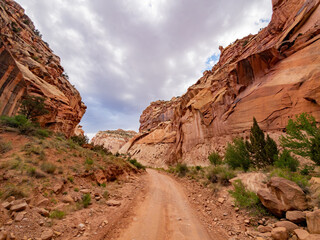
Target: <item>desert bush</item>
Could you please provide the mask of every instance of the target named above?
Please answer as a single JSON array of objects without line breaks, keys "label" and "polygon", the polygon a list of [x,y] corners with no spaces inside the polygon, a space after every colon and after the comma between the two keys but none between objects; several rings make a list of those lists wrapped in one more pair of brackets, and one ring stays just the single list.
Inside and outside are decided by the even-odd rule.
[{"label": "desert bush", "polygon": [[259,199],[259,198],[255,193],[250,191],[246,189],[242,182],[240,180],[233,182],[234,190],[230,190],[229,192],[234,199],[237,207],[248,210],[251,214],[256,215],[266,215],[267,211],[263,206]]},{"label": "desert bush", "polygon": [[228,143],[225,155],[225,160],[226,162],[232,169],[241,168],[245,171],[249,169],[251,161],[250,158],[249,153],[246,147],[244,140],[240,138],[235,138],[232,144]]},{"label": "desert bush", "polygon": [[90,205],[91,201],[91,198],[90,194],[84,194],[82,197],[82,204],[84,208],[86,208]]},{"label": "desert bush", "polygon": [[2,198],[5,199],[10,198],[8,197],[13,196],[17,199],[20,199],[28,196],[27,192],[26,194],[26,189],[20,186],[17,186],[13,184],[8,184],[7,186],[6,184],[2,190]]},{"label": "desert bush", "polygon": [[296,172],[299,165],[299,161],[297,159],[290,155],[290,152],[288,150],[284,149],[282,153],[280,154],[279,158],[275,161],[274,165],[279,168],[287,168],[294,172]]},{"label": "desert bush", "polygon": [[218,181],[218,177],[214,171],[214,170],[215,169],[211,168],[207,171],[206,176],[206,178],[212,183],[217,183]]},{"label": "desert bush", "polygon": [[83,144],[88,144],[89,140],[90,139],[86,136],[78,135],[80,136],[73,136],[70,138],[72,141],[80,146],[85,145]]},{"label": "desert bush", "polygon": [[52,212],[51,210],[49,217],[55,219],[63,219],[65,217],[66,213],[64,211],[54,210]]},{"label": "desert bush", "polygon": [[36,168],[34,167],[28,167],[27,170],[28,175],[34,177],[36,176]]},{"label": "desert bush", "polygon": [[85,164],[88,165],[93,165],[94,161],[90,158],[88,156],[85,161]]},{"label": "desert bush", "polygon": [[103,196],[107,201],[109,198],[109,193],[106,189],[106,191],[104,191]]},{"label": "desert bush", "polygon": [[295,120],[290,119],[286,127],[286,131],[287,135],[280,138],[281,145],[296,154],[304,157],[308,157],[318,165],[320,165],[320,129],[317,125],[315,118],[311,115],[306,113],[301,114],[296,116]]},{"label": "desert bush", "polygon": [[139,169],[145,169],[145,166],[144,166],[135,159],[129,159],[129,162],[133,165]]},{"label": "desert bush", "polygon": [[219,154],[219,153],[215,151],[211,153],[208,157],[209,160],[211,164],[216,166],[222,163],[222,158]]},{"label": "desert bush", "polygon": [[273,164],[277,157],[278,153],[277,145],[276,144],[274,140],[268,135],[266,140],[265,137],[264,133],[259,126],[255,118],[253,118],[253,126],[251,127],[250,136],[250,142],[246,140],[246,147],[250,153],[251,161],[253,165],[259,168],[263,168],[269,165],[273,165]]},{"label": "desert bush", "polygon": [[177,173],[179,177],[184,177],[189,170],[186,164],[182,163],[178,163],[175,168],[175,173]]},{"label": "desert bush", "polygon": [[304,175],[308,175],[314,170],[314,166],[305,165],[303,168],[302,170],[301,168],[300,174]]},{"label": "desert bush", "polygon": [[10,151],[11,149],[12,151],[12,146],[11,142],[6,142],[0,141],[0,154],[3,154]]},{"label": "desert bush", "polygon": [[219,165],[221,166],[212,167],[208,169],[207,175],[206,175],[208,180],[213,183],[220,182],[221,184],[226,186],[230,184],[229,180],[235,177],[236,175],[233,171],[226,166]]},{"label": "desert bush", "polygon": [[35,121],[37,117],[44,115],[49,113],[50,112],[46,109],[47,105],[45,103],[45,98],[37,96],[31,96],[27,95],[25,96],[24,96],[22,101],[21,102],[20,109],[19,113],[23,115],[28,119]]},{"label": "desert bush", "polygon": [[41,170],[49,174],[53,174],[55,171],[57,167],[57,166],[52,163],[48,162],[44,162],[41,166]]}]

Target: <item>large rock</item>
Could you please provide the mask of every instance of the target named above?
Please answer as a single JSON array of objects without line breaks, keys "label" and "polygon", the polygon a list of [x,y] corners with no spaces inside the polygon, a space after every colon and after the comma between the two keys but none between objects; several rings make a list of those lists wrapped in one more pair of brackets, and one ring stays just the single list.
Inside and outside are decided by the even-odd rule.
[{"label": "large rock", "polygon": [[305,210],[308,206],[305,193],[302,190],[297,184],[289,180],[283,178],[277,177],[272,177],[268,183],[267,185],[273,194],[277,196],[281,203],[286,206],[288,210],[296,210],[294,209],[301,210]]},{"label": "large rock", "polygon": [[42,126],[46,126],[55,131],[62,132],[69,136],[74,134],[74,130],[85,112],[86,107],[82,101],[79,92],[70,83],[67,76],[64,74],[64,70],[60,64],[60,60],[58,56],[54,55],[52,50],[48,46],[36,33],[35,28],[29,17],[25,15],[24,10],[21,6],[12,0],[4,0],[5,8],[2,7],[0,13],[0,27],[1,31],[0,50],[0,115],[7,115],[11,116],[18,113],[21,99],[26,95],[32,95],[45,97],[49,112],[48,114],[41,116],[38,120]]},{"label": "large rock", "polygon": [[120,129],[116,130],[100,131],[92,138],[91,142],[93,145],[102,146],[113,154],[116,154],[121,148],[124,145],[133,137],[138,134],[134,131],[127,131]]},{"label": "large rock", "polygon": [[315,210],[317,211],[307,213],[306,215],[307,225],[309,232],[315,234],[320,234],[320,210]]},{"label": "large rock", "polygon": [[269,181],[267,185],[267,189],[263,189],[259,190],[257,194],[263,205],[268,209],[276,216],[281,217],[285,214],[286,211],[293,210],[304,210],[308,207],[305,194],[299,186],[295,183],[286,179],[277,177],[272,177],[270,181]]},{"label": "large rock", "polygon": [[276,138],[283,133],[289,118],[306,111],[314,115],[316,119],[320,122],[320,88],[319,84],[320,64],[319,18],[320,14],[319,1],[291,0],[281,1],[274,1],[272,19],[268,26],[255,35],[250,35],[235,42],[221,51],[219,62],[209,71],[205,71],[202,77],[181,96],[168,101],[157,101],[152,103],[143,112],[140,118],[140,134],[123,149],[144,164],[158,166],[177,162],[181,160],[190,165],[200,165],[209,164],[207,157],[209,153],[215,150],[223,152],[227,142],[237,135],[248,136],[254,115],[260,126]]},{"label": "large rock", "polygon": [[274,224],[276,225],[274,226],[278,227],[282,227],[286,228],[289,233],[292,233],[294,230],[299,228],[300,227],[295,224],[289,221],[280,221]]},{"label": "large rock", "polygon": [[272,228],[271,235],[274,240],[287,240],[289,237],[289,235],[286,229],[287,228],[281,227],[277,227],[273,229]]},{"label": "large rock", "polygon": [[301,211],[287,211],[286,214],[286,219],[292,222],[297,223],[297,224],[302,223],[306,221],[306,213]]}]

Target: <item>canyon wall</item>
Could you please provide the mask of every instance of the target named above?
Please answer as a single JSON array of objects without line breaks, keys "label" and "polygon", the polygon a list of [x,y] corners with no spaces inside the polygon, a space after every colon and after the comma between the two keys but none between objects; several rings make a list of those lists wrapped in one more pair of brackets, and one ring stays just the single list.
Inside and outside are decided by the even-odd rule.
[{"label": "canyon wall", "polygon": [[96,146],[102,146],[113,154],[114,154],[118,153],[121,148],[122,147],[132,138],[138,134],[134,131],[127,131],[120,129],[116,130],[99,131],[93,138],[92,137],[91,143]]},{"label": "canyon wall", "polygon": [[255,35],[250,35],[233,43],[226,48],[220,48],[221,54],[219,62],[209,71],[205,71],[202,77],[179,98],[174,98],[170,101],[161,101],[153,102],[142,114],[140,120],[141,125],[139,134],[132,139],[119,151],[128,153],[146,165],[155,166],[164,166],[182,161],[192,165],[208,165],[207,155],[213,150],[223,152],[227,141],[238,135],[247,136],[255,116],[262,129],[278,137],[284,130],[288,120],[298,114],[304,112],[311,113],[319,122],[320,118],[320,15],[319,0],[273,0],[273,13],[272,18],[268,26]]},{"label": "canyon wall", "polygon": [[42,40],[39,32],[34,26],[29,17],[25,15],[24,10],[20,5],[11,0],[1,0],[0,3],[0,115],[7,115],[11,116],[18,113],[21,100],[23,96],[27,95],[40,96],[46,99],[46,104],[50,113],[39,118],[38,120],[43,127],[47,127],[55,131],[63,132],[68,136],[73,135],[76,127],[85,112],[86,107],[82,101],[79,92],[69,83],[68,78],[60,64],[60,60],[58,56],[54,55],[48,44]]}]

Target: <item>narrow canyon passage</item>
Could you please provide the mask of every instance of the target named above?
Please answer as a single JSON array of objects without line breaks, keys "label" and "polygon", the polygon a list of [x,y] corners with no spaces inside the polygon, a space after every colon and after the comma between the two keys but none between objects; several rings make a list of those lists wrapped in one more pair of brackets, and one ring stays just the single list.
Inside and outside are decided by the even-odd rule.
[{"label": "narrow canyon passage", "polygon": [[208,234],[205,228],[201,224],[194,212],[194,211],[190,206],[187,199],[178,183],[168,176],[158,173],[157,171],[148,169],[149,190],[144,201],[140,204],[135,213],[132,223],[131,222],[118,239],[123,240],[185,240],[189,239],[196,240],[206,240],[213,239]]}]

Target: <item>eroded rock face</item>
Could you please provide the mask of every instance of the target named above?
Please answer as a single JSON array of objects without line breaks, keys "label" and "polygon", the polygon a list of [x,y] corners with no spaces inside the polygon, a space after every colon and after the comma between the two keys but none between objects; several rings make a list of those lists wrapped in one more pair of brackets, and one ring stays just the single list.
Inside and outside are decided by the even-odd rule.
[{"label": "eroded rock face", "polygon": [[50,113],[38,119],[42,126],[46,126],[55,131],[62,132],[69,136],[74,134],[74,130],[85,112],[86,107],[82,101],[79,92],[69,82],[60,63],[59,57],[53,54],[47,43],[42,40],[29,17],[25,15],[24,10],[20,5],[11,0],[3,0],[0,5],[0,105],[0,115],[7,115],[11,116],[18,113],[21,99],[24,95],[32,95],[45,97]]},{"label": "eroded rock face", "polygon": [[207,156],[212,150],[223,151],[226,142],[231,140],[235,135],[246,136],[251,128],[253,115],[257,120],[260,126],[267,132],[278,135],[285,129],[288,119],[303,112],[309,112],[320,122],[320,86],[319,82],[320,74],[320,13],[319,0],[308,1],[302,0],[287,0],[283,1],[273,1],[273,15],[270,24],[255,35],[251,35],[236,41],[225,49],[221,48],[221,54],[219,62],[209,71],[205,71],[203,75],[183,96],[167,101],[160,101],[152,103],[142,114],[140,120],[140,135],[127,146],[127,151],[140,161],[157,165],[172,163],[182,160],[188,164],[195,164],[199,165],[208,163]]},{"label": "eroded rock face", "polygon": [[118,152],[119,152],[120,148],[124,145],[132,138],[137,134],[135,131],[127,131],[120,129],[116,130],[100,131],[92,138],[91,143],[94,145],[102,146],[107,149],[112,153],[114,154]]}]

